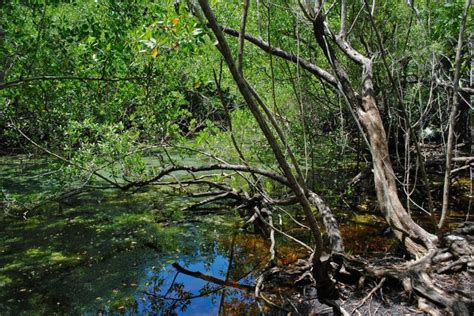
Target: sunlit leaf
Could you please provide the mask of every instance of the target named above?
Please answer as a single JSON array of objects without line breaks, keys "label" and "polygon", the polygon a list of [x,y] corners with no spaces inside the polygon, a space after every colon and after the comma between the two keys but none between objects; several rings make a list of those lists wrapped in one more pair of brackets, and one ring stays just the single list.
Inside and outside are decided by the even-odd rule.
[{"label": "sunlit leaf", "polygon": [[158,50],[156,47],[152,49],[151,54],[152,58],[156,58],[158,55]]},{"label": "sunlit leaf", "polygon": [[156,40],[153,38],[149,39],[151,40],[141,40],[140,42],[147,46],[147,47],[152,48],[156,47]]},{"label": "sunlit leaf", "polygon": [[203,34],[203,29],[201,28],[197,28],[193,30],[192,35],[194,36],[198,36],[202,34]]}]

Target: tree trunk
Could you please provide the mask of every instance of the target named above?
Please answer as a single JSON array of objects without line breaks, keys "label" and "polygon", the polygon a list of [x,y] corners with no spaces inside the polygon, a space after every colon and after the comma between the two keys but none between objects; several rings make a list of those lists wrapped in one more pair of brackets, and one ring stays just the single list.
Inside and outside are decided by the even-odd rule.
[{"label": "tree trunk", "polygon": [[[426,231],[414,222],[405,209],[400,200],[398,194],[395,175],[392,166],[389,153],[387,137],[384,129],[383,124],[373,93],[371,77],[371,64],[367,64],[364,68],[363,73],[362,107],[357,108],[357,114],[360,121],[366,132],[369,142],[373,165],[373,169],[377,198],[380,209],[386,220],[393,229],[397,238],[404,243],[410,253],[416,256],[420,256],[426,253],[427,250],[434,248],[434,244],[436,237]],[[422,241],[424,246],[420,245],[418,241]]]},{"label": "tree trunk", "polygon": [[322,247],[322,239],[320,229],[309,202],[306,196],[306,189],[297,180],[286,159],[280,146],[262,113],[255,98],[255,96],[247,82],[237,68],[233,59],[228,45],[206,0],[198,0],[204,14],[209,22],[211,28],[218,41],[217,46],[223,57],[238,87],[241,94],[244,98],[247,104],[269,144],[281,169],[282,169],[290,187],[301,205],[304,212],[308,219],[312,234],[315,239],[316,244],[314,258],[316,262],[321,257]]},{"label": "tree trunk", "polygon": [[318,44],[322,49],[328,61],[331,65],[339,83],[339,88],[349,105],[356,114],[356,118],[365,131],[372,159],[376,193],[379,207],[387,222],[393,229],[397,238],[404,244],[409,252],[416,257],[424,255],[427,251],[435,248],[436,237],[417,225],[409,215],[400,200],[397,189],[395,176],[391,162],[388,147],[388,141],[381,116],[374,95],[374,88],[372,78],[372,60],[361,54],[350,46],[343,36],[339,35],[335,39],[339,48],[351,59],[362,66],[362,90],[360,96],[356,93],[347,73],[337,57],[333,49],[329,44],[329,39],[325,32],[324,18],[320,15],[314,18],[313,25],[314,34]]},{"label": "tree trunk", "polygon": [[465,27],[471,1],[467,0],[466,1],[459,32],[455,63],[455,72],[453,82],[453,93],[452,108],[451,106],[448,127],[448,137],[446,147],[446,165],[444,181],[442,208],[441,217],[438,226],[441,230],[446,223],[446,220],[449,214],[449,199],[452,163],[453,153],[456,141],[454,135],[454,130],[456,122],[456,117],[459,105],[459,84],[461,65],[463,41]]}]

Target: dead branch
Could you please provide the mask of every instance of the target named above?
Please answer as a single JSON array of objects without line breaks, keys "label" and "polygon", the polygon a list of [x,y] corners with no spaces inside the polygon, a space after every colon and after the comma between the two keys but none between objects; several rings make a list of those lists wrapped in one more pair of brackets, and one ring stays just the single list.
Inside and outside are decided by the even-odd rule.
[{"label": "dead branch", "polygon": [[322,217],[326,232],[329,238],[331,251],[334,254],[340,254],[344,253],[343,239],[339,230],[337,221],[332,213],[330,209],[324,202],[320,196],[313,192],[308,192],[310,202],[314,204],[317,208]]},{"label": "dead branch", "polygon": [[358,309],[365,304],[365,303],[377,290],[381,288],[383,284],[386,280],[385,276],[384,278],[382,278],[380,282],[370,291],[356,307],[352,310],[351,314],[355,312]]},{"label": "dead branch", "polygon": [[449,214],[448,206],[449,202],[451,169],[452,167],[451,163],[453,156],[455,143],[454,134],[454,126],[456,123],[456,117],[459,104],[459,97],[458,92],[462,58],[462,52],[464,33],[466,26],[466,21],[471,3],[471,0],[466,0],[459,31],[455,62],[455,70],[453,82],[453,96],[452,105],[450,112],[448,130],[448,136],[446,148],[446,159],[442,206],[441,215],[438,225],[439,229],[442,229],[446,223],[446,219]]},{"label": "dead branch", "polygon": [[157,175],[145,181],[131,182],[121,188],[124,190],[127,190],[131,188],[138,188],[143,187],[147,185],[157,183],[161,179],[166,176],[174,172],[181,171],[187,171],[193,173],[216,170],[229,170],[247,172],[251,172],[257,174],[262,175],[278,182],[285,185],[288,185],[288,182],[286,178],[282,176],[275,173],[260,169],[248,166],[242,165],[216,164],[205,166],[170,166],[161,170]]},{"label": "dead branch", "polygon": [[190,210],[197,209],[202,206],[212,203],[214,203],[220,200],[229,199],[233,199],[237,200],[237,203],[242,200],[242,197],[236,192],[226,192],[228,191],[221,193],[217,193],[216,191],[215,196],[205,199],[190,206],[186,207],[181,210],[185,211]]},{"label": "dead branch", "polygon": [[[268,43],[261,39],[245,34],[244,38],[248,41],[260,48],[264,51],[273,55],[287,60],[299,65],[304,69],[308,71],[321,78],[333,86],[337,88],[337,82],[335,78],[329,73],[323,69],[300,57],[292,54],[284,50],[277,47],[272,46]],[[240,37],[240,32],[231,28],[224,26],[220,26],[221,30],[225,33],[232,36],[236,37]]]},{"label": "dead branch", "polygon": [[171,265],[179,272],[193,277],[194,277],[219,285],[223,286],[230,287],[242,290],[249,292],[253,292],[254,291],[254,287],[249,285],[241,284],[237,282],[230,281],[226,281],[215,277],[204,274],[198,271],[191,271],[181,266],[179,263],[176,262]]}]

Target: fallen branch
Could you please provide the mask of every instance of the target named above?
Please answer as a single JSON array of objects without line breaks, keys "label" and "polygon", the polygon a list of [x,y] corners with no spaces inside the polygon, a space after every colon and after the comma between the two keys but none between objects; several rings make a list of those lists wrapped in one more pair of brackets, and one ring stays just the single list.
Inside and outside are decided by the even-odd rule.
[{"label": "fallen branch", "polygon": [[190,206],[186,207],[181,210],[185,211],[190,210],[197,209],[201,206],[203,206],[207,204],[213,203],[219,200],[226,199],[234,199],[240,202],[241,198],[237,193],[238,192],[224,192],[222,193],[217,193],[216,195],[209,198],[205,199]]},{"label": "fallen branch", "polygon": [[235,282],[231,281],[227,281],[211,276],[202,273],[197,271],[191,271],[181,266],[179,263],[176,262],[171,265],[179,272],[193,277],[194,277],[222,286],[230,287],[250,292],[254,292],[254,287],[249,285],[242,284]]},{"label": "fallen branch", "polygon": [[243,165],[217,164],[214,164],[206,166],[171,166],[163,169],[155,176],[147,180],[143,181],[131,182],[121,188],[124,190],[127,190],[131,188],[139,188],[147,185],[152,184],[157,182],[164,177],[174,172],[181,171],[186,171],[194,173],[199,172],[209,171],[216,170],[229,170],[246,172],[250,172],[261,175],[278,182],[284,185],[288,185],[288,182],[286,178],[278,174],[264,170],[256,168]]}]

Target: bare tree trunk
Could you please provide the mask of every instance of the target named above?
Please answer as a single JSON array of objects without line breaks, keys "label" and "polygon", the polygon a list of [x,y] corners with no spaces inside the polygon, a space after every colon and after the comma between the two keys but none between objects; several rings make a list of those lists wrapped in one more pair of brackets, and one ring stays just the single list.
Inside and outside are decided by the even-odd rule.
[{"label": "bare tree trunk", "polygon": [[310,204],[305,195],[305,191],[297,181],[277,141],[259,108],[252,92],[246,81],[236,67],[230,52],[230,48],[224,38],[222,32],[218,26],[215,18],[206,0],[198,0],[204,14],[208,20],[211,28],[218,41],[218,48],[225,60],[232,75],[238,86],[240,92],[246,101],[250,109],[271,147],[277,161],[284,173],[290,186],[301,205],[309,221],[311,230],[316,242],[315,257],[318,261],[320,257],[322,249],[322,240],[319,226],[312,212]]},{"label": "bare tree trunk", "polygon": [[[390,159],[386,134],[383,125],[373,94],[373,90],[371,87],[371,80],[367,78],[369,71],[365,70],[362,103],[362,108],[358,109],[357,113],[360,121],[366,131],[370,144],[370,150],[372,158],[375,184],[375,188],[380,209],[386,220],[394,230],[394,232],[398,239],[403,242],[409,251],[416,256],[420,256],[425,254],[427,250],[434,248],[435,236],[430,234],[414,222],[405,209],[400,200],[398,195],[395,176]],[[419,244],[418,240],[422,241],[424,246]],[[367,65],[366,69],[372,66]]]},{"label": "bare tree trunk", "polygon": [[372,60],[356,51],[345,39],[343,30],[335,39],[338,47],[351,59],[362,66],[362,86],[361,97],[356,93],[347,73],[329,43],[328,38],[325,33],[329,33],[324,23],[323,16],[319,15],[313,18],[314,33],[319,46],[321,47],[339,82],[339,87],[351,107],[355,112],[360,123],[365,130],[372,158],[376,193],[380,209],[386,220],[393,229],[397,238],[404,244],[409,252],[416,256],[423,256],[427,251],[435,248],[436,237],[429,233],[414,222],[407,212],[400,200],[398,194],[395,175],[391,163],[388,147],[388,141],[374,95],[374,88],[372,78]]},{"label": "bare tree trunk", "polygon": [[[474,32],[471,32],[469,42],[470,57],[471,61],[470,66],[471,64],[470,71],[470,88],[474,88]],[[473,111],[469,111],[469,118],[468,118],[470,130],[469,142],[468,146],[470,155],[474,152],[474,118]],[[471,105],[473,99],[474,99],[471,94],[468,101]]]},{"label": "bare tree trunk", "polygon": [[240,30],[239,41],[238,51],[237,64],[238,71],[242,74],[243,74],[243,59],[244,49],[245,37],[244,39],[246,25],[247,17],[249,6],[250,5],[249,0],[244,0],[243,14],[242,14]]},{"label": "bare tree trunk", "polygon": [[453,81],[453,102],[449,118],[448,135],[446,153],[446,165],[444,181],[443,194],[442,211],[440,220],[438,226],[441,230],[446,223],[446,219],[448,215],[449,197],[451,169],[454,145],[454,130],[456,121],[456,117],[459,104],[459,85],[462,47],[467,15],[471,1],[467,0],[466,1],[459,32],[456,54],[455,65],[455,72]]},{"label": "bare tree trunk", "polygon": [[[7,67],[7,60],[0,60],[0,85],[3,85],[5,81],[5,70]],[[4,45],[5,37],[5,32],[1,24],[0,26],[0,46],[2,46]],[[2,5],[3,5],[1,1],[0,2],[0,9]]]}]

